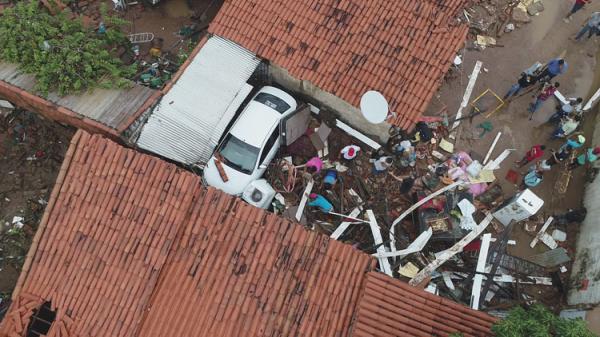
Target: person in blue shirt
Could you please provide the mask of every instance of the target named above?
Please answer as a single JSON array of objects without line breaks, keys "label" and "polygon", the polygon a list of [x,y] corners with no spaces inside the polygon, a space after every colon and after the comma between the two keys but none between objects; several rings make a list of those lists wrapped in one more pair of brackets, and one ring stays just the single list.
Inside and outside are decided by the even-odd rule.
[{"label": "person in blue shirt", "polygon": [[547,81],[551,80],[555,76],[562,74],[566,72],[568,68],[568,63],[564,59],[560,58],[556,58],[551,60],[547,63],[546,68],[539,76],[540,79],[544,79]]},{"label": "person in blue shirt", "polygon": [[579,135],[575,137],[573,138],[575,139],[568,139],[566,143],[562,145],[559,149],[559,152],[561,152],[568,147],[572,149],[577,149],[581,147],[585,144],[586,139],[583,135]]},{"label": "person in blue shirt", "polygon": [[311,206],[318,207],[322,212],[327,213],[331,212],[333,209],[333,205],[324,197],[320,195],[315,193],[311,193],[309,196],[309,200],[308,206]]},{"label": "person in blue shirt", "polygon": [[325,176],[323,180],[325,190],[329,190],[332,189],[335,184],[337,180],[337,175],[338,177],[337,171],[332,169],[328,169],[325,174]]}]

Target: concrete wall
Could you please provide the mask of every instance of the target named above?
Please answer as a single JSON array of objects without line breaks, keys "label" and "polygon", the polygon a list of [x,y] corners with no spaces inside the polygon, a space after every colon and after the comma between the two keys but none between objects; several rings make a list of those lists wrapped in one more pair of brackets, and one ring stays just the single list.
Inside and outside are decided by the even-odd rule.
[{"label": "concrete wall", "polygon": [[288,90],[314,99],[317,106],[323,106],[337,114],[338,118],[350,125],[354,128],[379,141],[385,143],[389,137],[388,132],[390,124],[386,122],[378,124],[373,124],[367,121],[363,116],[360,110],[347,102],[334,95],[322,90],[310,82],[303,80],[299,80],[293,77],[284,69],[272,64],[269,67],[269,74],[272,80],[279,84]]},{"label": "concrete wall", "polygon": [[[584,194],[584,205],[588,211],[584,221],[581,225],[577,243],[577,249],[576,256],[571,275],[571,288],[568,295],[568,304],[573,305],[600,304],[600,174],[595,177],[594,181],[586,186]],[[587,144],[600,144],[600,121],[597,117],[593,134],[592,141]],[[589,284],[586,290],[578,290],[583,279],[589,280]]]}]

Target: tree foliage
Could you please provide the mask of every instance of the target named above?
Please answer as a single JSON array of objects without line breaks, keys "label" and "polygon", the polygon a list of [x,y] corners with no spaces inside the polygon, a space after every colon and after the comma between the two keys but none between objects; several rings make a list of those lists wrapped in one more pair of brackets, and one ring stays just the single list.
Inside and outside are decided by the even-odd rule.
[{"label": "tree foliage", "polygon": [[580,319],[566,319],[555,316],[542,305],[534,305],[527,310],[522,307],[517,307],[511,310],[507,318],[500,321],[492,327],[492,331],[499,337],[521,337],[525,336],[532,337],[596,337],[596,335],[589,331],[586,325],[586,322]]},{"label": "tree foliage", "polygon": [[[114,56],[117,47],[128,42],[124,34],[120,32],[117,26],[112,27],[103,35],[90,28],[86,28],[80,20],[70,20],[65,12],[52,15],[39,5],[39,1],[21,1],[11,8],[5,9],[0,19],[0,59],[12,63],[18,63],[22,71],[34,75],[36,79],[36,90],[45,96],[50,91],[56,91],[61,95],[80,91],[97,86],[110,87],[127,85],[128,81],[124,80],[135,72],[134,66],[125,66],[120,59]],[[107,16],[107,21],[120,23]]]}]

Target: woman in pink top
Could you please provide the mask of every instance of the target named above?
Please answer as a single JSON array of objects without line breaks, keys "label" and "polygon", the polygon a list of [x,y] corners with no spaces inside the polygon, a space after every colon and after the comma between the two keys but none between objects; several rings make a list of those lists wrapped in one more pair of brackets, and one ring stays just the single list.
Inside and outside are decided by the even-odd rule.
[{"label": "woman in pink top", "polygon": [[313,157],[305,164],[307,171],[312,174],[319,173],[321,170],[323,166],[323,162],[320,158],[316,157]]}]

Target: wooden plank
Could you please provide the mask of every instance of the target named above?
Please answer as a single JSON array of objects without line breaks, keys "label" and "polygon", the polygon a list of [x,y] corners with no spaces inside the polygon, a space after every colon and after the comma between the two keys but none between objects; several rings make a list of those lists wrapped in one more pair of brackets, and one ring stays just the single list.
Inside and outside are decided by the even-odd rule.
[{"label": "wooden plank", "polygon": [[503,132],[498,132],[495,138],[486,155],[484,159],[483,164],[485,165],[489,159],[502,133]]},{"label": "wooden plank", "polygon": [[[481,61],[477,61],[472,72],[467,86],[464,94],[463,99],[456,115],[455,119],[457,119],[453,124],[450,130],[452,131],[458,127],[460,123],[460,119],[462,116],[463,109],[468,105],[474,86],[483,64]],[[456,137],[451,133],[450,138],[454,139]]]},{"label": "wooden plank", "polygon": [[462,250],[464,247],[480,235],[488,226],[491,222],[493,218],[492,214],[490,212],[478,226],[459,241],[455,245],[448,249],[439,253],[437,258],[418,273],[414,278],[410,280],[409,285],[415,286],[419,284],[431,275],[436,269]]},{"label": "wooden plank", "polygon": [[600,88],[599,88],[583,107],[583,111],[587,111],[591,109],[596,102],[600,97]]},{"label": "wooden plank", "polygon": [[495,170],[500,168],[500,164],[509,156],[512,151],[515,151],[515,149],[505,149],[500,155],[493,160],[487,163],[483,168],[483,170]]},{"label": "wooden plank", "polygon": [[295,216],[297,221],[300,221],[301,218],[308,199],[308,197],[312,190],[314,182],[313,180],[310,180],[307,185],[303,194],[299,205]]},{"label": "wooden plank", "polygon": [[[342,235],[353,222],[349,221],[345,221],[341,223],[331,235],[330,237],[336,240]],[[349,215],[349,216],[354,218],[358,216],[359,215],[361,211],[359,207],[357,207],[353,209]]]},{"label": "wooden plank", "polygon": [[533,284],[548,285],[552,285],[552,281],[551,278],[547,277],[528,276],[525,278],[516,278],[511,275],[504,275],[494,276],[493,279],[496,282],[511,283],[515,283],[518,279],[519,284]]},{"label": "wooden plank", "polygon": [[483,276],[481,273],[485,272],[485,268],[491,240],[491,233],[487,233],[482,236],[482,241],[478,259],[476,269],[477,274],[475,275],[472,287],[471,300],[470,305],[472,309],[479,310],[479,306]]},{"label": "wooden plank", "polygon": [[[378,225],[374,214],[372,210],[367,210],[366,213],[369,219],[370,225],[371,230],[373,235],[375,245],[377,245],[377,253],[385,253],[386,251],[384,244],[383,246],[383,241],[380,229]],[[379,263],[380,267],[384,273],[391,277],[393,277],[392,269],[388,259],[386,258],[378,258]]]},{"label": "wooden plank", "polygon": [[530,244],[530,248],[534,248],[537,243],[542,237],[545,232],[552,222],[553,221],[553,217],[551,215],[546,221],[540,230]]},{"label": "wooden plank", "polygon": [[422,233],[406,248],[402,250],[388,252],[380,253],[373,254],[374,257],[379,258],[386,257],[384,258],[394,257],[398,257],[402,258],[407,255],[417,252],[421,251],[427,243],[431,237],[433,233],[431,226],[428,230]]}]

